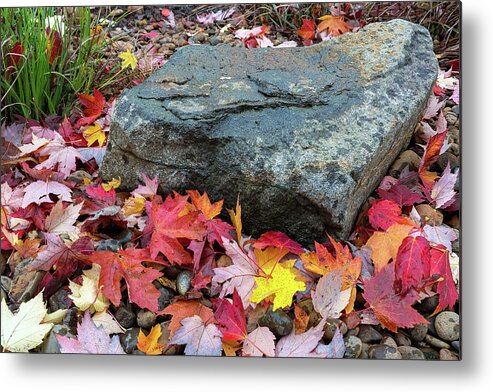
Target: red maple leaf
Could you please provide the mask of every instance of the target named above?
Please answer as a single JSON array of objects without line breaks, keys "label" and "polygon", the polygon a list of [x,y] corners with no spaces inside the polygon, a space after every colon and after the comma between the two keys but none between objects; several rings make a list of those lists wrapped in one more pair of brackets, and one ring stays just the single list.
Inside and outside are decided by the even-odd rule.
[{"label": "red maple leaf", "polygon": [[199,220],[203,222],[207,230],[207,239],[211,245],[217,242],[222,245],[222,238],[232,239],[229,231],[235,229],[230,224],[220,219],[214,218],[221,213],[224,199],[212,204],[206,192],[202,196],[198,191],[190,190],[188,192],[193,205],[202,213],[199,216]]},{"label": "red maple leaf", "polygon": [[182,196],[175,193],[175,198],[169,195],[161,206],[154,202],[151,204],[149,217],[154,228],[149,245],[151,254],[154,259],[160,251],[172,264],[188,264],[192,263],[192,257],[184,248],[180,240],[190,243],[191,240],[202,241],[207,233],[207,231],[203,223],[198,219],[199,215],[198,211],[188,212],[184,210],[188,202],[188,196]]},{"label": "red maple leaf", "polygon": [[[44,234],[47,244],[39,253],[31,265],[33,269],[47,271],[38,286],[38,291],[44,290],[43,294],[45,298],[49,298],[53,294],[63,285],[67,283],[67,279],[72,277],[78,270],[82,269],[88,257],[87,252],[93,249],[92,240],[86,236],[80,238],[69,246],[63,242],[59,235],[55,234],[46,233]],[[53,266],[54,271],[51,271]]]},{"label": "red maple leaf", "polygon": [[261,235],[259,239],[254,241],[254,247],[262,250],[263,249],[270,246],[288,250],[288,251],[297,255],[304,253],[304,251],[301,245],[295,241],[291,239],[285,234],[281,232],[270,231]]},{"label": "red maple leaf", "polygon": [[439,303],[433,314],[436,314],[448,307],[452,308],[459,297],[452,274],[449,261],[449,253],[444,245],[437,245],[436,247],[432,248],[430,253],[431,265],[431,269],[430,274],[432,275],[439,274],[441,278],[437,284],[436,291],[439,295]]},{"label": "red maple leaf", "polygon": [[129,301],[137,305],[142,308],[146,308],[154,312],[158,312],[158,300],[160,293],[152,282],[163,275],[156,269],[142,266],[142,262],[147,261],[156,262],[150,258],[149,249],[138,249],[134,246],[117,252],[105,251],[98,251],[93,253],[90,257],[90,262],[99,264],[101,268],[99,284],[102,288],[103,293],[115,306],[119,306],[122,297],[121,278],[125,280],[127,286]]},{"label": "red maple leaf", "polygon": [[84,116],[78,120],[77,125],[79,127],[83,125],[88,125],[93,123],[96,119],[100,117],[104,110],[106,103],[104,96],[95,88],[93,92],[94,95],[82,94],[79,95],[79,100],[82,105],[86,107],[83,111]]},{"label": "red maple leaf", "polygon": [[434,180],[436,177],[436,173],[429,172],[427,168],[437,161],[442,147],[448,132],[442,132],[432,136],[429,140],[425,148],[424,154],[419,166],[418,173],[422,181],[426,188],[432,188],[434,184]]},{"label": "red maple leaf", "polygon": [[297,32],[298,35],[305,40],[313,40],[315,37],[316,30],[316,26],[315,22],[307,19],[302,19],[303,24],[302,26]]},{"label": "red maple leaf", "polygon": [[364,281],[364,291],[363,296],[374,312],[377,318],[383,326],[393,332],[397,332],[397,328],[410,328],[417,324],[429,322],[411,306],[417,300],[418,296],[415,291],[409,291],[405,296],[401,296],[395,293],[394,288],[394,281],[395,277],[394,270],[394,264],[392,263],[384,267],[370,279]]},{"label": "red maple leaf", "polygon": [[101,208],[111,206],[116,203],[116,192],[114,188],[112,188],[107,192],[103,187],[101,183],[97,185],[90,185],[85,188],[85,192],[92,200],[96,202],[98,207]]},{"label": "red maple leaf", "polygon": [[19,63],[23,57],[24,49],[21,43],[20,42],[16,42],[12,48],[9,53],[7,53],[5,57],[7,62],[6,72],[7,74],[7,78],[10,78],[11,74],[15,71],[16,67]]},{"label": "red maple leaf", "polygon": [[399,248],[395,262],[395,269],[396,281],[402,293],[406,292],[413,287],[417,288],[421,286],[422,281],[430,276],[430,245],[427,239],[421,236],[413,237],[410,236],[405,238]]},{"label": "red maple leaf", "polygon": [[226,299],[213,299],[214,313],[215,318],[218,324],[218,328],[223,334],[223,340],[244,340],[248,334],[242,301],[235,288],[233,295],[233,304]]},{"label": "red maple leaf", "polygon": [[424,199],[422,195],[412,190],[406,186],[400,183],[396,183],[387,190],[380,188],[378,190],[378,195],[383,199],[393,201],[401,207],[404,206],[411,206],[418,203],[422,202]]},{"label": "red maple leaf", "polygon": [[390,200],[377,200],[372,203],[372,205],[368,211],[368,215],[371,226],[377,230],[386,230],[395,223],[404,223],[405,218],[401,216],[401,208],[394,201]]}]

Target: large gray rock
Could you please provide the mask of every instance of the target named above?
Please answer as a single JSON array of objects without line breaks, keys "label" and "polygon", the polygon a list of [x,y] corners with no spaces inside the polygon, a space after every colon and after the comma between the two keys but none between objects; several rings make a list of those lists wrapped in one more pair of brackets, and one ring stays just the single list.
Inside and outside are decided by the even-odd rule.
[{"label": "large gray rock", "polygon": [[140,172],[159,176],[162,191],[197,189],[215,198],[225,198],[226,206],[233,207],[239,193],[241,198],[244,226],[249,233],[256,234],[269,230],[281,230],[303,243],[321,238],[325,229],[337,237],[347,237],[361,205],[377,185],[394,159],[409,141],[437,74],[437,64],[429,34],[423,27],[401,20],[370,24],[357,33],[348,33],[313,47],[252,49],[233,47],[187,46],[178,51],[165,66],[137,87],[126,91],[118,100],[112,122],[109,146],[102,168],[103,178],[122,177],[124,187],[136,186]]}]

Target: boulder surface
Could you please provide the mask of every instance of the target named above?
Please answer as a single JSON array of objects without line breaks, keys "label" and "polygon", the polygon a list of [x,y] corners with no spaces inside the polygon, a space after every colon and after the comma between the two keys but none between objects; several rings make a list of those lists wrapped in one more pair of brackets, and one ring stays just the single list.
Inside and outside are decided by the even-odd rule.
[{"label": "boulder surface", "polygon": [[379,183],[391,163],[408,143],[435,81],[438,67],[429,33],[425,28],[402,20],[371,24],[355,33],[348,33],[311,47],[250,49],[237,47],[194,45],[179,49],[166,64],[140,85],[124,92],[117,101],[111,126],[110,140],[101,171],[103,179],[121,176],[123,188],[135,187],[141,173],[159,177],[161,191],[166,192],[194,189],[207,192],[211,198],[225,198],[225,206],[232,209],[240,193],[244,227],[247,233],[256,235],[269,230],[281,230],[304,244],[323,237],[325,230],[337,238],[347,237],[362,204]]}]

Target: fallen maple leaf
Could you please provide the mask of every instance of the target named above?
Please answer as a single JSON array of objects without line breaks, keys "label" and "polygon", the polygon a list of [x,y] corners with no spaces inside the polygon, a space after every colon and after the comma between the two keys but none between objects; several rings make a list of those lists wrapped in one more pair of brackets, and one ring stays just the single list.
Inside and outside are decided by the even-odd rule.
[{"label": "fallen maple leaf", "polygon": [[237,241],[239,245],[241,242],[242,225],[241,214],[241,208],[239,194],[238,196],[235,210],[228,210],[229,215],[235,229],[237,236]]},{"label": "fallen maple leaf", "polygon": [[339,318],[342,312],[348,304],[350,299],[352,288],[348,288],[344,290],[341,290],[342,282],[341,270],[333,270],[333,271],[322,277],[319,281],[314,291],[312,291],[312,297],[314,309],[324,318]]},{"label": "fallen maple leaf", "polygon": [[102,326],[107,334],[117,334],[124,333],[125,329],[121,326],[112,314],[111,314],[107,310],[95,313],[92,318],[93,322],[97,327]]},{"label": "fallen maple leaf", "polygon": [[214,315],[213,311],[196,300],[189,300],[185,301],[179,301],[169,305],[159,313],[167,314],[172,316],[168,329],[170,333],[170,338],[172,338],[178,329],[182,327],[181,322],[184,319],[195,315],[200,317],[206,325],[214,321]]},{"label": "fallen maple leaf", "polygon": [[445,103],[445,101],[439,101],[439,97],[436,96],[432,94],[429,99],[426,106],[422,116],[424,120],[425,119],[430,119],[436,116],[440,110],[441,110]]},{"label": "fallen maple leaf", "polygon": [[343,358],[346,351],[346,347],[344,341],[342,333],[338,327],[336,327],[336,330],[332,339],[330,343],[327,345],[318,344],[315,349],[315,353],[325,358],[339,359]]},{"label": "fallen maple leaf", "polygon": [[409,291],[403,296],[396,294],[394,290],[395,273],[394,272],[394,262],[385,266],[370,279],[364,281],[364,291],[363,296],[368,303],[378,319],[383,326],[393,332],[397,332],[397,328],[410,328],[417,324],[428,324],[428,321],[422,316],[411,306],[418,298],[417,294],[413,291]]},{"label": "fallen maple leaf", "polygon": [[294,310],[295,320],[294,318],[295,326],[295,333],[298,334],[305,332],[308,326],[308,323],[310,318],[308,314],[299,306],[295,304],[294,306]]},{"label": "fallen maple leaf", "polygon": [[88,311],[86,311],[81,322],[77,327],[77,338],[71,338],[57,334],[55,334],[57,340],[59,344],[61,353],[75,353],[98,354],[125,354],[121,346],[118,336],[113,336],[111,339],[102,326],[96,327]]},{"label": "fallen maple leaf", "polygon": [[105,143],[106,139],[106,133],[104,132],[99,124],[95,123],[95,124],[89,126],[84,129],[82,133],[89,147],[93,145],[96,142],[98,142],[98,145],[101,146]]},{"label": "fallen maple leaf", "polygon": [[255,281],[257,285],[249,299],[251,302],[258,303],[269,297],[274,296],[273,306],[273,310],[286,307],[291,305],[294,294],[299,291],[304,291],[306,287],[304,282],[298,281],[296,279],[296,275],[290,270],[293,268],[295,260],[291,260],[282,264],[278,264],[277,266],[269,277],[255,277]]},{"label": "fallen maple leaf", "polygon": [[377,192],[380,198],[392,201],[401,207],[406,206],[411,206],[422,202],[424,199],[422,195],[410,189],[406,186],[400,183],[396,183],[386,190],[379,188]]},{"label": "fallen maple leaf", "polygon": [[39,293],[38,295],[27,302],[21,303],[17,313],[13,314],[8,307],[4,297],[1,303],[1,345],[3,349],[12,352],[26,352],[40,345],[46,335],[51,330],[53,323],[41,323],[47,314],[47,309],[43,299],[43,294]]},{"label": "fallen maple leaf", "polygon": [[368,216],[370,224],[377,230],[386,230],[395,223],[402,223],[401,214],[401,208],[394,201],[388,200],[375,200],[368,211]]},{"label": "fallen maple leaf", "polygon": [[35,166],[34,169],[38,170],[47,169],[54,169],[56,165],[58,173],[63,174],[63,178],[68,177],[70,173],[76,169],[76,158],[83,162],[84,159],[78,150],[70,146],[66,146],[65,142],[60,134],[55,133],[55,139],[51,141],[45,146],[40,149],[38,153],[40,157],[49,157],[41,163]]},{"label": "fallen maple leaf", "polygon": [[132,70],[136,70],[135,69],[137,65],[137,59],[134,54],[129,51],[131,50],[127,50],[127,51],[120,53],[118,57],[123,60],[121,64],[121,68],[122,70],[130,66]]},{"label": "fallen maple leaf", "polygon": [[140,328],[139,332],[137,346],[138,349],[147,355],[160,355],[165,347],[157,342],[162,335],[161,326],[162,325],[158,324],[153,326],[147,337]]},{"label": "fallen maple leaf", "polygon": [[315,351],[324,333],[324,326],[327,320],[323,319],[318,325],[301,334],[296,335],[294,329],[293,329],[289,335],[282,337],[276,345],[275,354],[276,357],[324,357],[325,353],[318,353]]},{"label": "fallen maple leaf", "polygon": [[144,174],[140,174],[143,180],[145,185],[139,185],[131,194],[135,196],[137,194],[144,197],[148,198],[152,198],[157,194],[159,183],[158,176],[153,179],[150,178]]},{"label": "fallen maple leaf", "polygon": [[434,202],[435,208],[442,208],[448,204],[455,196],[456,194],[454,190],[455,182],[456,184],[459,174],[458,168],[454,173],[451,173],[450,162],[448,162],[446,167],[441,177],[433,186],[431,193],[431,198]]},{"label": "fallen maple leaf", "polygon": [[73,265],[77,266],[77,260],[84,260],[86,256],[80,251],[91,248],[91,242],[89,237],[83,237],[72,243],[66,243],[61,239],[59,235],[50,233],[45,233],[44,236],[47,245],[39,253],[32,264],[32,268],[38,270],[49,271],[52,266],[56,266],[57,270],[62,269],[66,265]]},{"label": "fallen maple leaf", "polygon": [[301,245],[295,241],[291,239],[285,234],[281,232],[271,231],[265,233],[261,235],[259,239],[254,241],[254,247],[258,249],[263,249],[270,246],[288,250],[288,251],[297,255],[304,253],[304,251]]},{"label": "fallen maple leaf", "polygon": [[82,105],[86,107],[83,111],[83,117],[77,121],[76,127],[79,127],[83,125],[88,125],[94,122],[98,118],[102,115],[106,102],[104,96],[95,88],[92,95],[82,94],[79,95],[79,100]]},{"label": "fallen maple leaf", "polygon": [[58,196],[61,201],[71,202],[72,200],[71,194],[72,192],[70,188],[63,184],[55,181],[36,181],[27,186],[24,190],[25,194],[22,203],[22,208],[25,208],[32,203],[38,204],[39,205],[43,203],[54,203],[54,201],[50,199],[49,195],[52,194]]},{"label": "fallen maple leaf", "polygon": [[427,224],[423,228],[423,234],[425,238],[433,244],[438,245],[442,245],[446,247],[450,253],[452,251],[452,242],[458,239],[456,232],[451,228],[445,225],[436,226],[432,226]]},{"label": "fallen maple leaf", "polygon": [[374,232],[366,244],[372,251],[371,258],[377,272],[387,265],[390,260],[396,258],[398,250],[403,241],[409,234],[413,227],[413,226],[395,223],[383,232]]},{"label": "fallen maple leaf", "polygon": [[201,241],[207,233],[206,229],[203,223],[198,220],[199,212],[197,211],[189,212],[181,215],[187,204],[188,197],[175,194],[175,197],[168,196],[162,205],[155,203],[152,204],[149,215],[154,228],[149,246],[150,246],[151,257],[155,258],[159,252],[166,256],[170,263],[175,264],[188,264],[192,263],[192,257],[184,248],[178,239],[194,240]]},{"label": "fallen maple leaf", "polygon": [[305,40],[312,40],[315,38],[316,30],[315,32],[316,26],[315,22],[307,19],[302,19],[302,26],[297,32],[298,35]]},{"label": "fallen maple leaf", "polygon": [[204,321],[197,315],[185,318],[181,321],[182,327],[176,331],[173,337],[169,342],[169,344],[185,344],[185,355],[219,356],[221,356],[222,350],[222,346],[221,339],[222,335],[218,328],[213,324],[204,325]]},{"label": "fallen maple leaf", "polygon": [[439,302],[433,314],[434,315],[447,308],[453,308],[459,296],[453,277],[449,259],[449,252],[443,245],[439,245],[430,250],[431,275],[440,274],[440,280],[438,281],[436,291],[439,295]]},{"label": "fallen maple leaf", "polygon": [[72,293],[69,297],[77,308],[82,311],[89,310],[92,312],[104,312],[109,306],[109,300],[105,297],[103,295],[100,289],[99,284],[100,274],[101,268],[99,264],[93,264],[91,269],[83,271],[82,280],[82,286],[72,281],[69,282],[69,287]]},{"label": "fallen maple leaf", "polygon": [[406,292],[412,288],[419,288],[424,278],[430,277],[430,244],[424,237],[420,236],[414,237],[410,236],[405,238],[398,250],[398,251],[395,261],[395,272],[396,280],[402,293]]},{"label": "fallen maple leaf", "polygon": [[352,27],[347,24],[344,20],[344,16],[338,16],[326,15],[319,18],[318,19],[322,21],[317,27],[319,33],[323,32],[323,31],[327,30],[329,35],[332,37],[336,37],[342,34],[347,32],[352,31]]},{"label": "fallen maple leaf", "polygon": [[275,337],[273,333],[266,327],[259,327],[254,330],[248,334],[244,341],[243,348],[242,352],[244,356],[255,356],[260,357],[264,356],[269,357],[275,357]]},{"label": "fallen maple leaf", "polygon": [[207,239],[212,245],[215,241],[222,245],[222,237],[229,239],[231,239],[229,232],[234,227],[220,219],[215,219],[216,216],[220,214],[224,200],[221,200],[212,204],[206,192],[202,195],[197,191],[189,190],[188,193],[193,204],[203,215],[198,217],[203,222],[207,231]]},{"label": "fallen maple leaf", "polygon": [[434,184],[434,180],[436,177],[436,173],[430,172],[426,169],[430,166],[437,161],[441,150],[447,135],[446,131],[430,137],[427,144],[426,144],[424,153],[419,166],[418,173],[425,187],[431,189]]},{"label": "fallen maple leaf", "polygon": [[83,204],[83,203],[76,205],[70,205],[65,208],[63,207],[63,203],[60,199],[52,209],[45,222],[45,231],[49,233],[55,234],[70,233],[77,233],[80,231],[74,225],[78,217]]},{"label": "fallen maple leaf", "polygon": [[233,302],[231,303],[226,299],[213,299],[213,303],[215,311],[214,315],[218,325],[218,329],[221,331],[223,340],[244,340],[247,335],[247,328],[243,305],[236,288],[233,293]]},{"label": "fallen maple leaf", "polygon": [[142,308],[146,308],[154,312],[158,312],[158,299],[160,294],[156,287],[153,285],[153,281],[162,276],[161,272],[155,269],[142,266],[142,262],[147,261],[155,261],[151,259],[148,249],[139,249],[131,247],[117,252],[105,251],[98,251],[93,253],[89,258],[92,263],[100,264],[101,268],[99,284],[102,288],[103,293],[115,306],[119,306],[122,297],[121,290],[121,278],[125,280],[128,290],[129,301],[134,303]]},{"label": "fallen maple leaf", "polygon": [[226,253],[231,259],[233,264],[226,267],[213,268],[214,275],[212,279],[212,291],[216,292],[220,291],[219,297],[223,298],[227,295],[232,294],[236,287],[242,300],[245,310],[250,303],[249,299],[255,286],[255,277],[258,276],[258,266],[256,263],[254,253],[250,250],[246,253],[240,248],[237,242],[225,239],[223,239],[223,243]]}]

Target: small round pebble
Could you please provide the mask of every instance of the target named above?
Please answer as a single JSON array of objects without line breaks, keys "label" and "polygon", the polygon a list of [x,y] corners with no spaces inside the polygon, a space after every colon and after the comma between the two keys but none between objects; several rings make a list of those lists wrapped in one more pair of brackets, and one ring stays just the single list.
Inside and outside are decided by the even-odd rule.
[{"label": "small round pebble", "polygon": [[402,359],[402,356],[400,352],[399,352],[397,348],[389,346],[383,344],[379,344],[371,347],[369,352],[370,358],[375,359]]},{"label": "small round pebble", "polygon": [[424,355],[425,359],[428,360],[435,360],[439,359],[439,354],[435,349],[428,347],[424,347],[420,349]]},{"label": "small round pebble", "polygon": [[382,336],[376,329],[369,325],[360,325],[360,329],[358,335],[358,336],[364,344],[365,343],[374,343],[379,342],[382,338]]},{"label": "small round pebble", "polygon": [[443,341],[428,334],[425,338],[424,341],[430,345],[439,348],[446,348],[446,349],[450,348],[450,345],[447,343]]},{"label": "small round pebble", "polygon": [[400,332],[395,335],[396,344],[397,342],[398,346],[410,346],[411,344],[411,339],[410,339],[406,336]]},{"label": "small round pebble", "polygon": [[193,275],[191,271],[183,271],[178,274],[178,275],[176,279],[176,284],[177,290],[180,295],[185,295],[188,291],[190,288]]},{"label": "small round pebble", "polygon": [[386,337],[383,337],[380,343],[385,345],[397,348],[398,346],[396,342],[393,338],[389,336],[384,336]]},{"label": "small round pebble", "polygon": [[369,350],[371,346],[370,345],[366,343],[362,343],[362,350],[358,358],[359,359],[368,359],[369,357]]},{"label": "small round pebble", "polygon": [[410,330],[410,336],[413,341],[418,342],[423,341],[428,331],[428,327],[427,324],[419,324]]},{"label": "small round pebble", "polygon": [[142,328],[149,329],[155,324],[156,320],[156,315],[154,312],[147,310],[141,309],[137,314],[137,322],[138,326]]},{"label": "small round pebble", "polygon": [[337,329],[338,327],[341,332],[343,336],[344,335],[345,335],[347,331],[347,326],[344,321],[338,319],[330,318],[329,318],[326,323],[324,327],[324,339],[328,341],[332,340]]},{"label": "small round pebble", "polygon": [[362,341],[356,336],[349,335],[351,336],[347,336],[344,340],[346,348],[346,351],[344,355],[345,358],[358,358],[360,355],[362,351]]},{"label": "small round pebble", "polygon": [[401,346],[397,348],[403,358],[401,359],[412,360],[424,360],[425,356],[421,350],[415,347],[407,346]]},{"label": "small round pebble", "polygon": [[449,311],[445,311],[436,316],[435,323],[435,328],[438,336],[442,339],[446,341],[454,341],[459,339],[460,335],[460,319],[458,314],[454,312]]},{"label": "small round pebble", "polygon": [[447,349],[441,349],[439,353],[439,356],[440,360],[451,361],[456,361],[459,359],[457,355],[449,350]]}]

